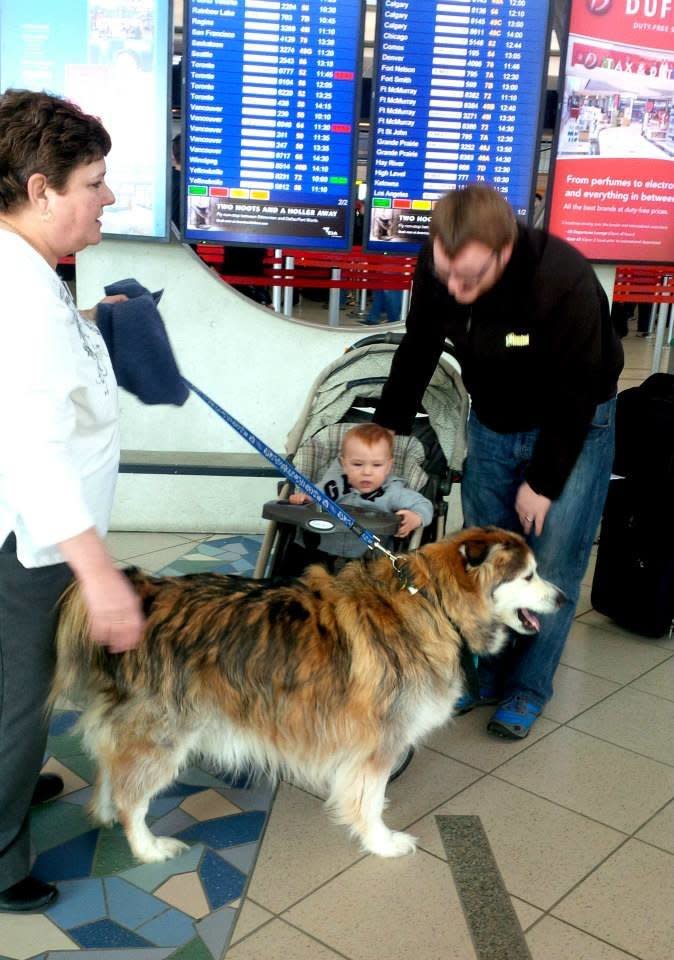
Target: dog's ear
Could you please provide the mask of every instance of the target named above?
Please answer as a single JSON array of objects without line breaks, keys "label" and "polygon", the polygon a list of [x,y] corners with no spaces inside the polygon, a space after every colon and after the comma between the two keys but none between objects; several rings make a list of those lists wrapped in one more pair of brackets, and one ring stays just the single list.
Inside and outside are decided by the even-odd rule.
[{"label": "dog's ear", "polygon": [[466,561],[466,566],[475,567],[481,565],[488,555],[490,545],[484,538],[475,538],[465,542],[460,546],[459,551]]}]

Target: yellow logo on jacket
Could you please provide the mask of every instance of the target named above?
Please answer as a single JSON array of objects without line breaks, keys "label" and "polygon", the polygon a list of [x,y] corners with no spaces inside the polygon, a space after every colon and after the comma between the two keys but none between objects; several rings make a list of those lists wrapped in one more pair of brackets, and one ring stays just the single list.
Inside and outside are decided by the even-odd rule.
[{"label": "yellow logo on jacket", "polygon": [[518,334],[511,332],[506,335],[505,340],[505,347],[524,347],[529,346],[530,340],[529,334]]}]

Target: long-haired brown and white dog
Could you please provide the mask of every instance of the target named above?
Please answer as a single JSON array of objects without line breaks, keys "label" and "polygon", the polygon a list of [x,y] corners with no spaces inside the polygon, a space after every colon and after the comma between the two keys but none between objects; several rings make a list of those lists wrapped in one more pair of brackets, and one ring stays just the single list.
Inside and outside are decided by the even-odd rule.
[{"label": "long-haired brown and white dog", "polygon": [[289,776],[325,793],[335,819],[349,826],[365,850],[390,858],[414,850],[414,837],[388,829],[382,820],[387,780],[400,752],[446,721],[464,686],[459,654],[463,643],[477,656],[499,651],[510,628],[524,635],[538,630],[537,613],[551,613],[563,601],[559,589],[537,576],[535,558],[521,536],[494,528],[472,528],[398,559],[408,580],[419,592],[405,590],[386,556],[369,562],[351,561],[336,576],[313,566],[299,579],[263,581],[213,574],[161,578],[131,568],[125,573],[141,597],[148,624],[139,648],[114,656],[90,640],[84,603],[76,584],[64,596],[58,633],[58,662],[50,703],[62,695],[84,702],[80,725],[85,745],[99,766],[91,813],[102,823],[120,820],[135,856],[145,862],[164,860],[180,853],[186,846],[174,838],[153,836],[144,821],[149,803],[193,758],[204,757],[230,771],[255,767],[274,776]]}]

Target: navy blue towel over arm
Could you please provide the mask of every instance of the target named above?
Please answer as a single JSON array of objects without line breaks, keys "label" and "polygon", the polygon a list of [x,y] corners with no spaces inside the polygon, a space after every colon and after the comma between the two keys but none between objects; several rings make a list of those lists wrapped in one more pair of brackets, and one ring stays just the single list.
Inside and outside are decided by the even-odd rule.
[{"label": "navy blue towel over arm", "polygon": [[112,304],[100,303],[97,310],[97,324],[108,349],[118,384],[147,404],[184,404],[190,393],[178,369],[163,321],[157,307],[162,292],[151,293],[134,279],[127,279],[105,286],[106,295],[126,294],[129,300]]}]

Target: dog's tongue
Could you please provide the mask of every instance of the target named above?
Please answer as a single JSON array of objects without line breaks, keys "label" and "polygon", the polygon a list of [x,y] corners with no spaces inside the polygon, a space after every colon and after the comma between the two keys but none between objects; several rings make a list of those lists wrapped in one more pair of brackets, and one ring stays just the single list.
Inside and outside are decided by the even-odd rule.
[{"label": "dog's tongue", "polygon": [[520,618],[524,624],[530,627],[537,632],[540,630],[540,621],[532,612],[525,608],[520,608],[519,611]]}]

